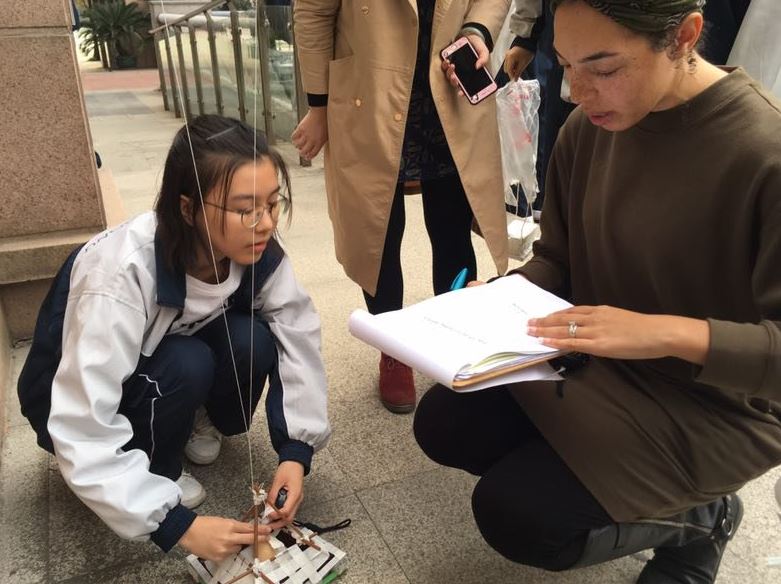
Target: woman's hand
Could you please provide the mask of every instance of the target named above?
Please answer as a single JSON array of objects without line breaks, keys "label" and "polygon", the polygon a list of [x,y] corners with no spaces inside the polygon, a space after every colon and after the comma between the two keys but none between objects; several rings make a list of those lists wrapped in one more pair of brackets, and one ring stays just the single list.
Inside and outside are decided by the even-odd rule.
[{"label": "woman's hand", "polygon": [[539,338],[544,345],[554,348],[585,353],[603,357],[619,359],[649,359],[667,357],[677,357],[696,364],[703,364],[709,348],[709,327],[707,321],[670,315],[649,315],[607,306],[576,306],[544,317],[529,320],[528,334]]},{"label": "woman's hand", "polygon": [[512,81],[516,81],[524,70],[528,67],[534,56],[534,53],[520,46],[510,47],[506,54],[503,68]]},{"label": "woman's hand", "polygon": [[327,118],[327,106],[321,107],[311,107],[292,134],[291,138],[292,142],[296,147],[303,158],[311,160],[318,154],[328,139]]},{"label": "woman's hand", "polygon": [[280,489],[284,487],[287,491],[287,496],[283,507],[276,512],[272,512],[269,516],[270,521],[269,526],[273,529],[277,529],[289,524],[294,520],[298,509],[303,500],[303,488],[304,468],[301,463],[293,461],[284,461],[279,465],[269,492],[269,501],[275,502]]},{"label": "woman's hand", "polygon": [[[243,546],[254,544],[254,528],[252,524],[219,517],[207,516],[198,516],[178,542],[186,550],[204,559],[219,562],[231,555],[239,552]],[[271,529],[268,525],[259,525],[259,540],[267,542]]]},{"label": "woman's hand", "polygon": [[[488,64],[491,54],[481,36],[473,35],[465,35],[477,53],[478,57],[476,62],[475,69],[480,69]],[[447,78],[454,87],[459,87],[455,73],[455,67],[448,59],[443,59],[441,67]],[[459,95],[464,95],[463,91],[459,90]]]}]

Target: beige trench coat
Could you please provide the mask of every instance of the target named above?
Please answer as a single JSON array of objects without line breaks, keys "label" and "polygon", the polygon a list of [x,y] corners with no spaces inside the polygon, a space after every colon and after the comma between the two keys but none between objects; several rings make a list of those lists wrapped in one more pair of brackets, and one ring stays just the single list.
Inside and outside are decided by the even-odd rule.
[{"label": "beige trench coat", "polygon": [[[398,177],[403,139],[417,53],[417,0],[294,0],[295,37],[305,91],[312,94],[328,94],[328,142],[325,149],[325,173],[330,217],[333,225],[336,256],[348,276],[371,294],[375,294],[391,205]],[[430,75],[432,93],[450,148],[476,220],[488,246],[499,274],[507,270],[508,247],[499,143],[494,97],[473,106],[450,85],[442,71],[439,51],[454,40],[465,21],[484,24],[495,38],[508,12],[510,0],[437,0],[433,24]]]}]

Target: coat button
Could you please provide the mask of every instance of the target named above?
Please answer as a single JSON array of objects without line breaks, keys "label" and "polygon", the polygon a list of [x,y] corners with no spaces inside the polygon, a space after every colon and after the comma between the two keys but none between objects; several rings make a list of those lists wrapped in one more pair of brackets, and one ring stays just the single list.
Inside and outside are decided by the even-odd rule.
[{"label": "coat button", "polygon": [[369,12],[369,7],[365,5],[361,7],[361,12],[365,15],[367,15]]},{"label": "coat button", "polygon": [[358,98],[354,100],[354,103],[356,107],[361,107],[362,103],[362,100]]},{"label": "coat button", "polygon": [[401,113],[396,113],[394,116],[394,120],[398,122],[402,120],[403,117]]}]

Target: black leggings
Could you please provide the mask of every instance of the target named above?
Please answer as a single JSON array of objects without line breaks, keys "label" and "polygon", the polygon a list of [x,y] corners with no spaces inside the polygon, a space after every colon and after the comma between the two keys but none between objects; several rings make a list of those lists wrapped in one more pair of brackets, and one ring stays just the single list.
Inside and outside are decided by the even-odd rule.
[{"label": "black leggings", "polygon": [[[454,174],[435,180],[423,180],[421,184],[424,218],[432,248],[434,293],[439,294],[448,291],[453,280],[464,267],[468,268],[468,280],[476,279],[476,262],[471,240],[471,227],[473,215],[458,174]],[[403,300],[403,280],[400,254],[405,222],[403,183],[399,182],[397,186],[390,214],[376,293],[373,297],[364,291],[368,312],[377,314],[401,308]]]},{"label": "black leggings", "polygon": [[472,496],[472,508],[476,523],[486,542],[504,557],[516,562],[553,571],[565,570],[573,566],[582,555],[588,531],[614,523],[611,518],[544,439],[504,386],[461,395],[437,384],[424,395],[415,412],[414,429],[416,440],[426,454],[437,463],[465,470],[480,477]]}]

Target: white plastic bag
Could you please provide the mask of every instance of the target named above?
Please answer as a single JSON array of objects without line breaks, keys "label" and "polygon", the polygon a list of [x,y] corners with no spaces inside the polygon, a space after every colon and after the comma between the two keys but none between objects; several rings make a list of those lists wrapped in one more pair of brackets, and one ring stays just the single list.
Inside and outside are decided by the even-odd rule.
[{"label": "white plastic bag", "polygon": [[777,0],[753,0],[747,10],[727,62],[728,66],[741,66],[754,78],[760,81],[763,85],[777,96],[781,98],[781,44],[777,43],[781,26],[781,3]]},{"label": "white plastic bag", "polygon": [[501,147],[503,177],[505,188],[505,202],[518,210],[518,184],[523,189],[529,212],[539,190],[537,181],[536,166],[539,125],[538,111],[540,103],[540,86],[538,80],[525,80],[519,79],[500,88],[496,94],[497,118]]}]

